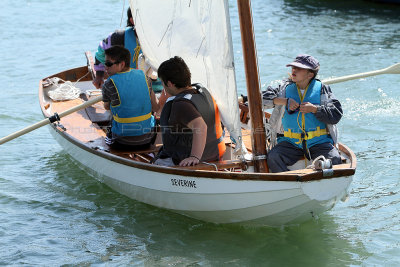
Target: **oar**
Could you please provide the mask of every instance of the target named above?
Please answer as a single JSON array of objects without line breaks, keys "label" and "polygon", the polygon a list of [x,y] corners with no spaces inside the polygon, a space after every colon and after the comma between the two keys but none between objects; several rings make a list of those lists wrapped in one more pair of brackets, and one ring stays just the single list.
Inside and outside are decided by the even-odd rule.
[{"label": "oar", "polygon": [[[350,75],[335,78],[331,78],[323,80],[321,81],[325,84],[331,84],[343,82],[366,77],[378,75],[383,74],[400,74],[400,62],[389,67],[382,69],[368,72]],[[239,103],[243,103],[243,97],[238,97],[238,101]]]},{"label": "oar", "polygon": [[0,139],[0,145],[18,137],[46,125],[60,120],[60,118],[64,117],[73,113],[80,110],[90,106],[98,102],[102,101],[102,96],[98,96],[83,103],[79,105],[62,112],[59,114],[56,113],[52,116],[48,118],[38,122],[34,124],[16,132]]},{"label": "oar", "polygon": [[400,63],[391,66],[383,69],[368,72],[351,75],[334,78],[327,79],[322,81],[324,84],[332,84],[361,78],[378,75],[383,74],[400,74]]}]

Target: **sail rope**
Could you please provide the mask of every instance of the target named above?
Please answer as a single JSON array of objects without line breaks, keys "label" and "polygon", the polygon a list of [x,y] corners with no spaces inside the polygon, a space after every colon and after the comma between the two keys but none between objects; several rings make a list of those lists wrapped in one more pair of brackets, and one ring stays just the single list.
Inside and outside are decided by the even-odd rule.
[{"label": "sail rope", "polygon": [[125,0],[123,2],[122,15],[121,13],[120,27],[121,29],[123,20],[125,9]]},{"label": "sail rope", "polygon": [[[271,149],[275,146],[276,142],[276,140],[272,140],[276,137],[276,132],[274,135],[274,130],[270,123],[269,124],[269,120],[264,117],[266,116],[264,116],[263,121],[264,126],[265,130],[266,138],[266,147],[267,153],[269,153]],[[262,110],[263,114],[265,114],[267,111],[264,104],[263,106],[262,104]],[[261,99],[263,99],[263,95],[261,91]]]},{"label": "sail rope", "polygon": [[314,159],[310,165],[306,166],[306,169],[313,169],[317,170],[330,169],[332,168],[332,163],[331,159],[327,159],[322,155],[321,155]]},{"label": "sail rope", "polygon": [[72,100],[78,98],[82,92],[79,88],[75,87],[76,83],[77,83],[82,79],[87,76],[90,72],[87,72],[86,74],[81,77],[74,83],[70,81],[65,81],[62,79],[58,77],[54,77],[46,79],[46,82],[50,84],[54,87],[56,87],[54,89],[50,89],[47,94],[52,100],[57,101]]}]

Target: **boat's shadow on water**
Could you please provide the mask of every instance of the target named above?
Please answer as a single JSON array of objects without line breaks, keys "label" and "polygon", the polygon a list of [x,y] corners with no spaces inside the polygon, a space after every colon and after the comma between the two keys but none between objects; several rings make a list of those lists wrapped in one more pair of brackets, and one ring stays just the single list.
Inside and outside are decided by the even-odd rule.
[{"label": "boat's shadow on water", "polygon": [[[95,254],[99,262],[126,263],[127,258],[131,258],[130,263],[141,263],[150,265],[211,266],[328,266],[361,264],[364,258],[369,257],[364,247],[353,240],[348,239],[341,232],[332,215],[325,214],[319,218],[299,225],[280,227],[248,227],[237,225],[220,225],[198,221],[190,218],[144,204],[128,198],[114,191],[107,186],[94,179],[78,168],[71,158],[63,151],[52,156],[48,159],[46,168],[54,173],[53,180],[46,183],[48,187],[59,194],[68,204],[68,208],[73,215],[70,224],[87,224],[86,228],[95,229],[99,233],[106,232],[112,239],[102,251],[87,251],[88,254]],[[98,241],[86,236],[74,237],[87,243]]]}]

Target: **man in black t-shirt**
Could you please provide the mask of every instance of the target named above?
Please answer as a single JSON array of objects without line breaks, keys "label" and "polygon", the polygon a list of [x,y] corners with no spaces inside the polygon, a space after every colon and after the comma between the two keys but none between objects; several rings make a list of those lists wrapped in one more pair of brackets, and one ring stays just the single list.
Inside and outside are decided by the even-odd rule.
[{"label": "man in black t-shirt", "polygon": [[159,165],[174,166],[172,165],[186,166],[195,165],[202,161],[212,161],[219,160],[225,151],[225,145],[223,141],[223,132],[219,116],[217,105],[207,89],[198,84],[191,85],[191,74],[188,67],[181,57],[175,57],[163,62],[158,69],[158,74],[167,93],[172,96],[166,102],[162,111],[160,120],[163,142],[163,148],[157,156],[155,164]]}]

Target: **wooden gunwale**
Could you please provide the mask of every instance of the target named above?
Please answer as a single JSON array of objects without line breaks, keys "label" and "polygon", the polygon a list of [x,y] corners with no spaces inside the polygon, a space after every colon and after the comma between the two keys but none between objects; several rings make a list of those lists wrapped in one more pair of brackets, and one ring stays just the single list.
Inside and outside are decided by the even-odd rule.
[{"label": "wooden gunwale", "polygon": [[[324,177],[322,171],[314,171],[310,169],[305,169],[280,173],[259,173],[233,172],[206,170],[196,170],[189,168],[172,168],[154,165],[140,162],[127,158],[115,155],[108,152],[92,148],[90,142],[84,143],[71,135],[62,129],[54,122],[51,126],[58,134],[72,144],[97,156],[104,158],[113,162],[123,164],[131,167],[164,174],[215,179],[248,180],[271,181],[306,181],[327,179],[344,176],[350,176],[355,173],[356,165],[356,158],[353,152],[347,146],[340,144],[340,150],[350,158],[351,163],[338,165],[333,166],[332,172],[330,176]],[[87,66],[83,66],[52,75],[40,81],[39,88],[39,100],[43,115],[46,117],[52,116],[46,110],[49,103],[44,101],[43,83],[47,78],[56,77],[66,80],[75,81],[84,76],[80,81],[91,81],[90,75],[86,75],[88,72]],[[240,162],[236,165],[240,168]],[[232,165],[228,168],[232,168],[235,164]],[[96,125],[92,127],[100,128]],[[248,165],[253,165],[249,161]],[[61,125],[64,119],[61,119]],[[73,114],[68,116],[75,116]]]}]

